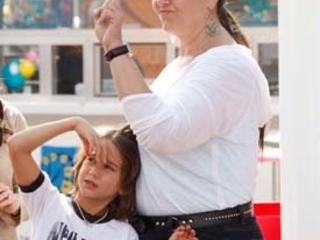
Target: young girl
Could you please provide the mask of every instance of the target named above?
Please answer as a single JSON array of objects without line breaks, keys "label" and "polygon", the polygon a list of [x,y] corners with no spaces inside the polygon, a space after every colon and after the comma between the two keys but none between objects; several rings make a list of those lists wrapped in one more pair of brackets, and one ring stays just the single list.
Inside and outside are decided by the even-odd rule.
[{"label": "young girl", "polygon": [[[83,118],[75,117],[36,126],[12,136],[9,140],[9,148],[16,179],[21,188],[25,202],[30,213],[34,228],[32,240],[51,240],[55,239],[86,240],[112,239],[123,240],[139,239],[136,232],[125,220],[130,218],[135,212],[135,184],[140,168],[140,159],[136,139],[128,127],[118,131],[112,131],[100,138]],[[71,130],[75,131],[83,141],[84,151],[80,156],[75,169],[74,195],[71,199],[60,193],[51,183],[47,175],[41,172],[31,154],[33,150],[55,136]]]}]

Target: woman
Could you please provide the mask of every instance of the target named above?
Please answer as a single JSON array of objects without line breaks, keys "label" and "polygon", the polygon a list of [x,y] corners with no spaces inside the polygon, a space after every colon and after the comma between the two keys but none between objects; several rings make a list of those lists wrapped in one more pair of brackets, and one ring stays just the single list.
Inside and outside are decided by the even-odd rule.
[{"label": "woman", "polygon": [[26,212],[18,193],[18,187],[15,181],[14,182],[13,172],[9,156],[7,141],[8,137],[14,133],[24,129],[28,126],[25,119],[21,112],[19,111],[11,105],[0,98],[0,239],[7,240],[13,240],[17,239],[16,235],[15,228],[19,223],[27,218]]},{"label": "woman", "polygon": [[121,0],[109,0],[95,12],[95,31],[106,53],[105,58],[109,61],[118,95],[121,100],[126,118],[137,136],[141,154],[142,168],[137,184],[137,207],[140,215],[135,225],[141,239],[167,239],[172,230],[179,225],[188,223],[196,230],[198,239],[262,239],[261,233],[253,215],[251,206],[259,147],[258,142],[263,140],[263,128],[271,116],[271,103],[266,79],[247,46],[248,44],[238,25],[229,11],[225,8],[223,0],[153,0],[153,8],[160,18],[163,29],[175,38],[180,47],[179,57],[170,63],[161,73],[150,88],[145,83],[142,76],[123,43],[121,34],[122,14]]}]

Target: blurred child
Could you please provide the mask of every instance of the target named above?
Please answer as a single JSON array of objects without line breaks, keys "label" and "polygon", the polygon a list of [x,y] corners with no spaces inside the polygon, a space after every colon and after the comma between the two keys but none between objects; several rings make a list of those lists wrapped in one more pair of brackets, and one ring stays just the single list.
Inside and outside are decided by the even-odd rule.
[{"label": "blurred child", "polygon": [[27,124],[25,119],[21,112],[19,111],[7,102],[0,98],[0,240],[16,240],[17,238],[15,228],[19,223],[27,218],[26,212],[18,193],[18,187],[14,180],[12,167],[11,166],[11,162],[9,158],[9,154],[7,140],[12,134],[26,128]]}]

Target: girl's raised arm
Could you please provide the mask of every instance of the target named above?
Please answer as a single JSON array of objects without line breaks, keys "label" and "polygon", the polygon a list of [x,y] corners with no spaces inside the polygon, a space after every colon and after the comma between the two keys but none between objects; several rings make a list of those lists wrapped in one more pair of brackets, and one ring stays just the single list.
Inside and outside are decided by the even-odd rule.
[{"label": "girl's raised arm", "polygon": [[29,128],[14,135],[9,138],[8,142],[10,155],[17,183],[21,186],[30,186],[37,178],[39,176],[40,170],[32,156],[31,152],[47,141],[65,132],[73,130],[77,132],[83,143],[85,151],[88,154],[94,151],[98,152],[100,148],[98,144],[98,136],[97,134],[87,121],[79,117],[73,117],[57,121],[46,123]]}]

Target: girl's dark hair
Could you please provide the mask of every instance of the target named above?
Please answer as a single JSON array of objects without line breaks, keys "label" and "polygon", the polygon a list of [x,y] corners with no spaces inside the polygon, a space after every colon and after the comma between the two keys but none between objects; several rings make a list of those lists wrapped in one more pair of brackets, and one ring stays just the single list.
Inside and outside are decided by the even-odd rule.
[{"label": "girl's dark hair", "polygon": [[[250,48],[249,43],[245,35],[242,31],[239,23],[235,18],[231,11],[226,8],[225,5],[225,0],[219,0],[217,4],[217,15],[222,26],[224,27],[237,43],[245,46],[249,48]],[[263,152],[264,144],[264,138],[265,126],[261,128],[259,128],[259,145],[262,152]]]},{"label": "girl's dark hair", "polygon": [[[136,181],[140,172],[141,165],[140,160],[140,156],[137,142],[136,137],[133,132],[128,125],[119,130],[113,130],[108,132],[103,136],[101,138],[110,140],[115,146],[118,150],[122,158],[121,174],[120,181],[122,192],[122,194],[117,196],[109,205],[109,212],[108,217],[111,219],[125,220],[126,219],[130,220],[136,213]],[[82,150],[78,155],[78,160],[74,172],[74,194],[77,194],[78,190],[78,178],[79,172],[84,161],[87,158]]]}]

